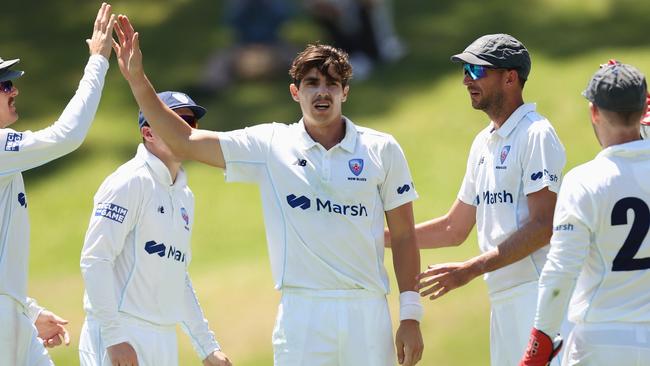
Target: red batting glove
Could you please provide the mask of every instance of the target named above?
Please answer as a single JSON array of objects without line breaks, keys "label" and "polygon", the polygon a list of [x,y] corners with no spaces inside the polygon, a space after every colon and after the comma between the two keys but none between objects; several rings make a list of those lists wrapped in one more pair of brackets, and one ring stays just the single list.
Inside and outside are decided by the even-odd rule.
[{"label": "red batting glove", "polygon": [[545,333],[535,328],[533,328],[531,332],[529,343],[522,359],[519,364],[519,366],[545,366],[549,365],[552,359],[557,355],[561,348],[563,343],[562,339],[559,335],[553,340]]}]

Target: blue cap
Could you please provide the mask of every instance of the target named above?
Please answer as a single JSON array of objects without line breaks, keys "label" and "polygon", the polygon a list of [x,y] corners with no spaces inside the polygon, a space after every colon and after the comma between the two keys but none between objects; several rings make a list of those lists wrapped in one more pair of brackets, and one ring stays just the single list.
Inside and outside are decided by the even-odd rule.
[{"label": "blue cap", "polygon": [[[157,94],[160,100],[171,109],[173,110],[181,108],[188,108],[192,110],[196,118],[199,119],[203,117],[207,111],[205,108],[197,104],[186,94],[181,92],[173,91],[165,91]],[[142,112],[143,111],[139,111],[138,122],[140,128],[147,122]]]},{"label": "blue cap", "polygon": [[11,67],[16,64],[20,61],[20,59],[4,60],[0,57],[0,82],[16,79],[24,74],[24,71],[10,70]]}]

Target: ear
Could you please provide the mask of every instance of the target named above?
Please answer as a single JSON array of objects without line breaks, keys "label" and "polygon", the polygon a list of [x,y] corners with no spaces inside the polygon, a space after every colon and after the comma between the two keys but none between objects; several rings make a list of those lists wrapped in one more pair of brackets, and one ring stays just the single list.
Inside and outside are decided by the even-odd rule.
[{"label": "ear", "polygon": [[342,102],[346,102],[348,96],[349,90],[349,84],[344,86],[343,89]]},{"label": "ear", "polygon": [[506,70],[505,75],[505,82],[506,86],[518,85],[519,83],[519,79],[518,81],[519,76],[516,70],[512,69],[514,70]]},{"label": "ear", "polygon": [[155,138],[155,137],[152,132],[152,130],[150,126],[144,126],[140,129],[142,137],[146,140],[144,141],[148,141],[152,142]]},{"label": "ear", "polygon": [[601,123],[600,118],[601,114],[599,109],[596,105],[589,101],[590,115],[592,123],[592,124],[597,125]]},{"label": "ear", "polygon": [[298,91],[299,91],[298,86],[297,86],[293,83],[292,82],[289,86],[289,90],[293,100],[297,102],[301,101],[299,100]]}]

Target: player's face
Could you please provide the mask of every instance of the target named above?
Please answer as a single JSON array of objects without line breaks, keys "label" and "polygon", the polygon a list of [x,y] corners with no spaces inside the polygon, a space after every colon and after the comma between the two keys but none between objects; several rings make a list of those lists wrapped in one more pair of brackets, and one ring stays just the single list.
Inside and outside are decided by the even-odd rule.
[{"label": "player's face", "polygon": [[327,75],[322,74],[317,68],[312,68],[301,81],[299,85],[291,84],[289,89],[294,100],[299,103],[306,123],[319,125],[323,126],[332,123],[340,123],[342,114],[342,103],[346,101],[349,88],[347,85],[343,87],[340,80],[340,76],[334,71],[334,67],[331,65]]},{"label": "player's face", "polygon": [[0,128],[4,128],[7,127],[13,123],[18,119],[18,114],[16,111],[15,102],[15,98],[19,93],[18,89],[10,82],[2,82],[0,85]]},{"label": "player's face", "polygon": [[478,75],[473,75],[465,69],[465,76],[462,83],[466,86],[469,93],[472,106],[475,109],[486,111],[492,110],[501,106],[504,100],[504,91],[502,86],[504,73],[505,70],[499,69],[492,69],[484,68],[482,72]]}]

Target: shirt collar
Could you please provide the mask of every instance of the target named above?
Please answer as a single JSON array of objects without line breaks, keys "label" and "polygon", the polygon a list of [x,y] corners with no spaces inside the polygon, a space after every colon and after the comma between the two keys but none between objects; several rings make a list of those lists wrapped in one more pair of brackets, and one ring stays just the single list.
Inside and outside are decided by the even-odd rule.
[{"label": "shirt collar", "polygon": [[[536,105],[533,103],[525,103],[518,107],[509,117],[502,126],[493,131],[501,137],[504,138],[508,137],[510,133],[514,130],[520,120],[522,120],[527,114],[536,110]],[[494,122],[491,123],[494,129]]]},{"label": "shirt collar", "polygon": [[610,146],[604,149],[597,154],[597,158],[602,157],[612,157],[616,156],[627,157],[633,157],[644,154],[650,154],[650,140],[636,140],[629,142]]},{"label": "shirt collar", "polygon": [[[356,144],[357,139],[358,131],[354,123],[346,117],[344,115],[343,117],[345,124],[345,137],[334,147],[338,146],[350,153],[354,152]],[[315,142],[307,132],[304,123],[304,119],[301,119],[298,123],[298,132],[300,144],[304,150],[308,150],[319,143]]]},{"label": "shirt collar", "polygon": [[170,172],[166,165],[156,156],[149,151],[141,142],[137,149],[136,157],[144,161],[153,173],[154,178],[166,186],[172,186],[185,187],[187,180],[187,178],[183,168],[179,169],[176,180],[176,182],[173,182]]}]

